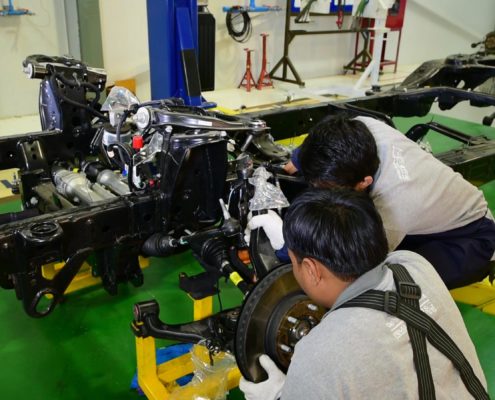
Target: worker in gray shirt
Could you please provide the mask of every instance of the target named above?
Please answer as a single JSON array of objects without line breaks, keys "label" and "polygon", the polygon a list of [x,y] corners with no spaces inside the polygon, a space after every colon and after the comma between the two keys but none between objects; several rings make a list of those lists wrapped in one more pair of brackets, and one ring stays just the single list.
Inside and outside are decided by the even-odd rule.
[{"label": "worker in gray shirt", "polygon": [[[311,185],[319,187],[343,186],[369,192],[383,220],[390,250],[403,249],[415,251],[425,257],[435,268],[449,288],[459,287],[481,280],[491,272],[489,263],[495,252],[495,225],[482,192],[403,134],[385,123],[369,117],[348,118],[337,116],[322,121],[314,127],[302,145],[292,153],[292,161],[285,167],[288,172],[300,170],[305,178]],[[275,226],[280,228],[275,232],[266,232],[274,245],[281,242],[281,225],[274,212],[263,216],[257,216],[250,221],[250,228],[262,227],[269,230]],[[284,250],[276,249],[280,258],[284,258]]]},{"label": "worker in gray shirt", "polygon": [[[341,189],[313,189],[300,196],[291,204],[284,218],[283,232],[296,280],[312,301],[329,309],[319,324],[297,343],[286,376],[267,355],[260,356],[260,363],[267,370],[268,380],[256,384],[241,378],[240,387],[247,400],[274,400],[281,396],[282,400],[361,399],[487,399],[486,382],[475,351],[460,314],[447,289],[431,264],[421,256],[409,251],[398,251],[387,254],[388,246],[381,219],[369,196],[362,192]],[[421,331],[422,324],[422,320],[429,321]],[[406,314],[412,311],[413,319]]]}]

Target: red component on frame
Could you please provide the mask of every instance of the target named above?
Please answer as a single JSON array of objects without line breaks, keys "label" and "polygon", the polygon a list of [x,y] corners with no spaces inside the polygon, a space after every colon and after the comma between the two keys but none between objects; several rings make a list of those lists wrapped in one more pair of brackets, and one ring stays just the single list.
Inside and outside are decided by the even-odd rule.
[{"label": "red component on frame", "polygon": [[144,140],[143,136],[139,135],[135,135],[132,139],[132,148],[136,150],[140,150],[144,145]]}]

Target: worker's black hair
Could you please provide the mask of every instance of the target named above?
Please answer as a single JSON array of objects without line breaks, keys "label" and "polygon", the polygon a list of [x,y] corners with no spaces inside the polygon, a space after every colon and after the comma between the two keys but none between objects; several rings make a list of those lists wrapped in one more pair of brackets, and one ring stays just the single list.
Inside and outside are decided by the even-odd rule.
[{"label": "worker's black hair", "polygon": [[352,281],[384,261],[388,251],[388,245],[381,218],[368,194],[350,189],[338,188],[328,189],[314,188],[305,192],[294,200],[284,216],[283,232],[286,245],[294,254],[299,261],[308,256],[322,262],[334,275],[345,281]]},{"label": "worker's black hair", "polygon": [[376,143],[372,135],[364,123],[344,115],[340,114],[326,118],[317,124],[310,132],[301,147],[299,157],[302,173],[307,181],[316,186],[328,186],[333,185],[349,187],[353,188],[367,176],[373,177],[379,166],[379,161]]}]

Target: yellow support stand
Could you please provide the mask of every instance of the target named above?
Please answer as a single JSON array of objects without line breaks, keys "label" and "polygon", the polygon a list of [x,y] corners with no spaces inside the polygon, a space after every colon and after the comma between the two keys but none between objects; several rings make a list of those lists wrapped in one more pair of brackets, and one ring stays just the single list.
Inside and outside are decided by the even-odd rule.
[{"label": "yellow support stand", "polygon": [[455,301],[475,306],[484,312],[495,316],[495,288],[491,282],[487,278],[481,282],[460,288],[451,290],[450,292]]},{"label": "yellow support stand", "polygon": [[160,399],[164,400],[168,398],[169,392],[164,386],[161,380],[158,378],[156,366],[156,356],[155,341],[153,337],[142,338],[136,337],[137,366],[138,374],[138,382],[140,387],[148,399]]},{"label": "yellow support stand", "polygon": [[[0,170],[0,204],[10,202],[16,200],[20,200],[20,194],[13,194],[11,186],[3,183],[3,182],[10,183],[13,179],[14,174],[18,175],[18,171],[17,167],[12,169]],[[18,206],[21,207],[21,205]]]},{"label": "yellow support stand", "polygon": [[491,301],[493,302],[488,303],[482,307],[482,311],[485,313],[495,316],[495,301]]},{"label": "yellow support stand", "polygon": [[[97,285],[101,283],[101,278],[92,275],[92,266],[86,262],[84,262],[80,270],[74,278],[64,293],[67,294],[92,286]],[[50,280],[54,278],[66,263],[60,262],[47,264],[42,266],[42,276],[45,278]],[[143,269],[149,266],[149,259],[144,257],[139,256],[139,264],[142,270]]]},{"label": "yellow support stand", "polygon": [[[149,400],[159,400],[178,399],[182,400],[193,399],[203,396],[208,398],[214,396],[220,383],[218,375],[214,375],[207,377],[198,385],[188,385],[181,387],[176,383],[176,380],[194,372],[195,368],[193,364],[189,353],[178,357],[159,365],[156,364],[156,354],[155,339],[151,337],[144,338],[136,337],[136,345],[138,384]],[[211,315],[213,310],[213,296],[209,296],[202,299],[193,299],[194,316],[195,320],[202,319]],[[226,389],[230,390],[238,386],[241,375],[238,368],[234,367],[228,371],[227,376]]]},{"label": "yellow support stand", "polygon": [[302,134],[302,135],[290,138],[278,140],[277,143],[278,144],[285,146],[292,146],[297,147],[301,145],[304,141],[307,136],[307,134]]},{"label": "yellow support stand", "polygon": [[192,297],[193,303],[193,309],[194,321],[199,320],[207,317],[211,315],[212,315],[213,305],[213,296],[208,296],[202,299],[193,299]]}]

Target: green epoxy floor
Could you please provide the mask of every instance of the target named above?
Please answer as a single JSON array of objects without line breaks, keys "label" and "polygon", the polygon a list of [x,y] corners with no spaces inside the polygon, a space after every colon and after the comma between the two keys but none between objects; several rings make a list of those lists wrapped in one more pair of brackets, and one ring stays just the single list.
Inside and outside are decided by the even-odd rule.
[{"label": "green epoxy floor", "polygon": [[[25,314],[13,291],[0,290],[0,317],[2,321],[0,332],[0,399],[117,399],[121,400],[142,398],[128,388],[135,370],[135,358],[134,339],[129,327],[132,317],[132,306],[136,302],[155,298],[160,302],[162,320],[172,323],[189,322],[192,317],[192,303],[186,295],[178,289],[178,274],[183,271],[191,274],[202,271],[188,252],[161,260],[153,259],[150,267],[144,270],[145,282],[141,288],[122,285],[117,296],[111,297],[101,288],[92,288],[67,296],[67,301],[59,306],[52,315],[42,319],[32,319]],[[470,306],[459,304],[460,309],[476,348],[488,382],[491,396],[495,398],[495,317],[484,314]],[[474,135],[485,134],[495,137],[495,129],[434,117],[438,122],[443,121],[460,130],[467,126]],[[230,285],[222,284],[222,301],[225,308],[237,305],[241,302],[240,293]],[[443,151],[452,146],[449,140],[439,139],[435,137],[428,137],[435,151]],[[495,181],[482,187],[493,211],[495,209]],[[0,205],[1,212],[15,211],[18,206],[17,202]],[[398,118],[397,123],[401,130],[407,129],[409,122]],[[228,399],[243,399],[237,389]],[[167,345],[166,341],[160,341],[158,345]],[[218,310],[218,300],[214,305]]]},{"label": "green epoxy floor", "polygon": [[[202,272],[188,252],[163,260],[152,260],[152,266],[144,270],[145,284],[139,288],[122,285],[117,296],[111,297],[101,288],[89,289],[67,296],[67,301],[59,306],[50,316],[42,319],[33,319],[24,314],[21,303],[17,301],[13,291],[0,290],[0,314],[3,326],[0,332],[0,358],[1,362],[0,385],[0,399],[137,399],[142,398],[128,388],[135,370],[135,358],[134,337],[130,329],[133,303],[156,298],[160,304],[162,319],[170,323],[189,322],[192,318],[192,303],[184,292],[178,290],[178,274],[183,271],[190,274]],[[241,297],[238,290],[228,285],[223,285],[222,302],[225,308],[240,304]],[[159,341],[158,347],[167,345],[167,341]],[[218,300],[214,305],[218,310]]]}]

